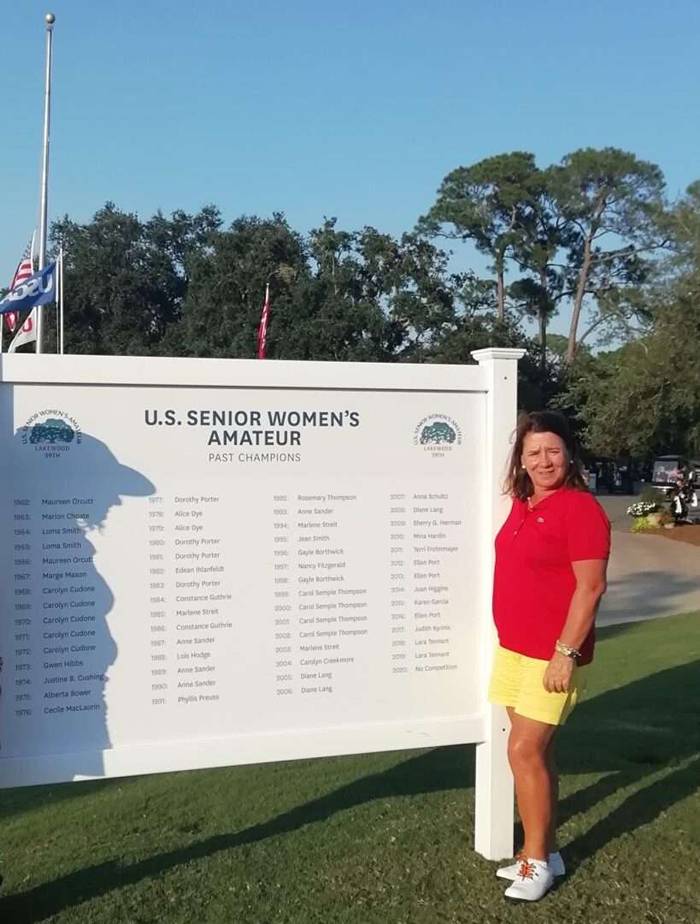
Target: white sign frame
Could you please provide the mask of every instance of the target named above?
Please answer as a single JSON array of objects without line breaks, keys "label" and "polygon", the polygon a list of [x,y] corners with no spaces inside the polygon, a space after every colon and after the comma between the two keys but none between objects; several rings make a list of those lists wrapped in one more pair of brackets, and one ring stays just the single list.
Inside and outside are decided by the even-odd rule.
[{"label": "white sign frame", "polygon": [[[144,761],[152,772],[434,746],[476,742],[475,850],[490,860],[513,855],[513,782],[506,755],[508,723],[504,709],[487,704],[485,693],[494,640],[491,611],[491,576],[493,565],[493,537],[507,514],[507,502],[502,492],[502,481],[515,419],[517,395],[517,364],[524,350],[492,348],[472,352],[478,365],[429,365],[185,359],[4,354],[0,359],[0,397],[4,408],[12,408],[12,385],[83,385],[94,388],[99,401],[99,386],[114,385],[280,389],[300,389],[454,393],[480,393],[486,400],[486,430],[483,452],[484,481],[469,488],[486,498],[480,530],[483,560],[489,572],[483,576],[479,606],[482,646],[475,669],[479,671],[484,694],[480,713],[441,720],[439,716],[426,722],[365,724],[320,732],[312,730],[272,736],[248,735],[247,745],[238,741],[234,760],[226,738],[209,740],[206,749],[195,749],[187,742],[141,747],[136,761],[133,748],[103,751],[104,776],[120,776],[143,772]],[[71,755],[54,755],[49,758],[0,758],[0,788],[66,780]]]}]

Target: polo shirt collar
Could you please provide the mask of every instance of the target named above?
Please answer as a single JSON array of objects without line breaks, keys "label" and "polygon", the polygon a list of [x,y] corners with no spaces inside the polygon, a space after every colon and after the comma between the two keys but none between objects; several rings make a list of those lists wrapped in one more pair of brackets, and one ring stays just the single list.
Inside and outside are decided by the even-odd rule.
[{"label": "polo shirt collar", "polygon": [[564,494],[568,490],[566,486],[563,485],[552,493],[548,495],[531,507],[529,502],[530,498],[526,499],[524,502],[526,509],[531,510],[540,510],[550,505],[550,503]]}]

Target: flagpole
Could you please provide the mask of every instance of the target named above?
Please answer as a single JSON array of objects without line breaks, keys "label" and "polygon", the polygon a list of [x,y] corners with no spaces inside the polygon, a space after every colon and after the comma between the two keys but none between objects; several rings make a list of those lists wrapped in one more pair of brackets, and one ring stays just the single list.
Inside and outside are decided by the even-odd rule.
[{"label": "flagpole", "polygon": [[[46,29],[46,60],[45,83],[44,116],[40,213],[39,248],[39,264],[38,269],[44,269],[46,262],[47,236],[48,192],[49,150],[50,128],[51,71],[53,30],[55,22],[55,16],[52,12],[45,15]],[[36,344],[35,349],[37,354],[43,353],[43,311],[37,309],[36,316]]]},{"label": "flagpole", "polygon": [[266,285],[262,312],[258,330],[258,342],[257,359],[266,359],[267,333],[267,329],[269,321],[269,295],[270,287],[269,282]]},{"label": "flagpole", "polygon": [[64,352],[64,254],[62,246],[59,253],[59,271],[58,275],[59,283],[59,313],[58,340],[58,351],[62,356]]},{"label": "flagpole", "polygon": [[55,351],[58,355],[60,348],[60,266],[60,256],[56,264],[56,282],[54,311],[55,329]]}]

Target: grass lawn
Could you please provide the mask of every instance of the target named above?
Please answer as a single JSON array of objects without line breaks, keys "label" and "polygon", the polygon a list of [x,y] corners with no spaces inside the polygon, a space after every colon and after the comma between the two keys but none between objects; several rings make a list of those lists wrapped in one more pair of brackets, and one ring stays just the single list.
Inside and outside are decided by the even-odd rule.
[{"label": "grass lawn", "polygon": [[561,733],[558,749],[562,774],[561,844],[570,872],[565,881],[538,905],[507,905],[492,864],[473,853],[473,748],[468,746],[162,775],[0,792],[0,866],[5,877],[0,906],[1,924],[44,921],[67,922],[214,924],[425,922],[536,922],[543,924],[695,923],[700,919],[697,870],[700,848],[700,613],[602,630],[588,696]]}]

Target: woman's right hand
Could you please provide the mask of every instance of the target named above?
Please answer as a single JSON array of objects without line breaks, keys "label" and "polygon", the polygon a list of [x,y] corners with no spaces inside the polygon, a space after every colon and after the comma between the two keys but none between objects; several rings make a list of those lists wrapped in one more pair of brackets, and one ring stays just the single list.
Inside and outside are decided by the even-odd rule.
[{"label": "woman's right hand", "polygon": [[576,663],[570,658],[555,651],[545,671],[543,678],[543,686],[547,692],[566,693],[569,691],[572,674]]}]

